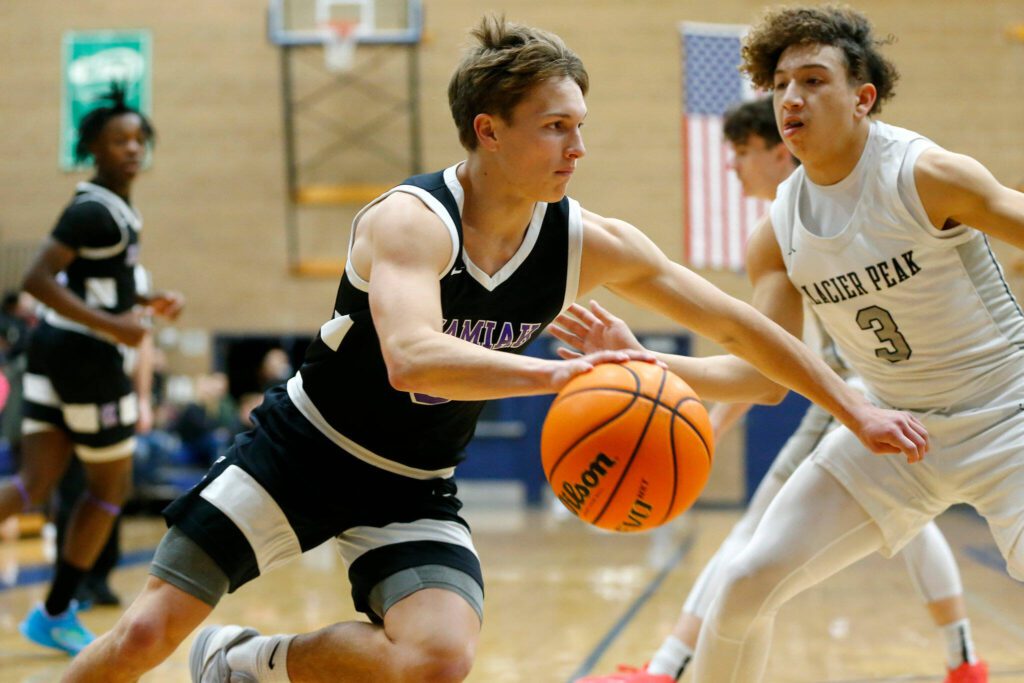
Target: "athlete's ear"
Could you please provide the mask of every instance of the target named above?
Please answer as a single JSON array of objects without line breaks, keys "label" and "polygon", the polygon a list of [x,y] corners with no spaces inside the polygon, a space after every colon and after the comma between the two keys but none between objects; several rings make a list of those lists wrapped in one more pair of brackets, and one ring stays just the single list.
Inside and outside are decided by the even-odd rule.
[{"label": "athlete's ear", "polygon": [[858,119],[868,116],[872,110],[877,98],[877,88],[871,83],[864,83],[857,88],[857,103],[855,109],[856,115]]},{"label": "athlete's ear", "polygon": [[477,140],[479,146],[489,151],[496,151],[498,143],[495,117],[489,114],[481,113],[474,118],[473,125]]}]

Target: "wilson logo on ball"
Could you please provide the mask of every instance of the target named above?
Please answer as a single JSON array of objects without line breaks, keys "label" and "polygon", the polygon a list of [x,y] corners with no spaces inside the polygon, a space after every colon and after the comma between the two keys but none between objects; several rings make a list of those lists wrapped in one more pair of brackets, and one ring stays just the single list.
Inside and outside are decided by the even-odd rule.
[{"label": "wilson logo on ball", "polygon": [[616,465],[617,461],[600,452],[597,457],[590,463],[587,469],[583,471],[577,483],[563,482],[563,489],[558,498],[569,510],[578,515],[585,501],[590,497],[592,489],[596,487],[606,475],[610,469]]}]

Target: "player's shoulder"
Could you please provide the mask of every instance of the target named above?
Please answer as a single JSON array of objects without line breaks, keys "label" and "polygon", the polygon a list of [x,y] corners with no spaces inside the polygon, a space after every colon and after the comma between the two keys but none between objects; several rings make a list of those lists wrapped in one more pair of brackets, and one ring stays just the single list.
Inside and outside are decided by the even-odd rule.
[{"label": "player's shoulder", "polygon": [[427,241],[441,240],[448,244],[452,239],[452,228],[444,218],[431,208],[418,195],[400,191],[394,191],[365,208],[357,219],[359,235],[369,236],[375,240],[381,238],[397,241],[404,240],[411,244],[423,244]]},{"label": "player's shoulder", "polygon": [[581,207],[581,216],[584,234],[584,240],[624,239],[640,231],[626,220],[605,216]]},{"label": "player's shoulder", "polygon": [[97,198],[86,193],[80,193],[75,195],[71,201],[65,208],[62,214],[63,219],[74,221],[82,221],[90,223],[103,222],[114,222],[114,218],[108,206]]},{"label": "player's shoulder", "polygon": [[442,222],[441,217],[416,194],[398,190],[392,192],[369,206],[365,209],[360,219],[361,224],[367,224],[371,225],[382,224],[414,226]]}]

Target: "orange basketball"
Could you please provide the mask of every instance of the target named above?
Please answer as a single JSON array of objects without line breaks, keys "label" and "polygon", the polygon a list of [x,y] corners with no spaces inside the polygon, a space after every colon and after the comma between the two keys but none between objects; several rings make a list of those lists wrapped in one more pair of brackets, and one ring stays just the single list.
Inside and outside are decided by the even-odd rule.
[{"label": "orange basketball", "polygon": [[651,363],[632,361],[622,364],[604,363],[570,381],[559,393],[548,412],[542,429],[541,454],[545,474],[558,499],[582,520],[608,530],[627,532],[650,530],[670,520],[691,506],[707,482],[713,458],[713,435],[707,412],[693,390],[679,377]]}]

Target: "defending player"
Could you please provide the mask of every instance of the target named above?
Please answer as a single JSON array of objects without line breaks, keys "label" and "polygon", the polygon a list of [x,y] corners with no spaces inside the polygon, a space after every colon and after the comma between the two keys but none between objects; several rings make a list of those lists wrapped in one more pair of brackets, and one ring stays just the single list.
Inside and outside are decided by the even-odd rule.
[{"label": "defending player", "polygon": [[[934,445],[926,463],[914,466],[868,454],[846,428],[834,429],[780,490],[745,549],[725,567],[722,586],[706,618],[695,656],[696,680],[701,683],[755,683],[763,678],[775,613],[790,598],[872,552],[893,554],[950,505],[967,502],[985,517],[1012,576],[1024,580],[1024,507],[1020,495],[1024,482],[1024,317],[988,245],[987,234],[1024,248],[1024,194],[1003,186],[977,160],[945,150],[918,134],[870,118],[892,94],[897,71],[881,54],[866,17],[842,7],[790,7],[771,10],[748,35],[743,46],[744,67],[758,86],[772,88],[776,118],[786,146],[803,164],[781,185],[771,212],[753,236],[747,254],[757,307],[792,331],[801,330],[803,303],[809,305],[878,404],[910,409],[927,426]],[[680,359],[670,366],[702,392],[709,379],[757,395],[766,381],[747,364],[731,356],[708,359]]]},{"label": "defending player", "polygon": [[[645,668],[639,669],[623,665],[615,675],[582,677],[578,683],[671,683],[681,678],[693,656],[702,623],[716,593],[726,563],[746,546],[769,504],[785,482],[836,424],[829,414],[812,404],[795,432],[785,444],[752,497],[748,509],[702,571],[684,603],[679,619]],[[913,584],[944,639],[946,653],[947,683],[986,683],[987,667],[976,655],[959,572],[954,555],[941,531],[932,521],[901,551]],[[775,200],[777,187],[798,167],[778,132],[771,97],[739,105],[724,116],[724,135],[733,152],[733,167],[747,196]],[[555,336],[571,344],[584,344],[588,335],[605,335],[597,327],[627,343],[633,338],[622,321],[595,304],[592,312],[577,306],[569,310],[573,315],[559,317],[558,323],[576,332],[552,326]],[[821,356],[831,368],[860,390],[863,386],[839,355],[833,342],[812,316]],[[718,404],[712,407],[710,415],[717,440],[751,408],[749,403]]]}]

